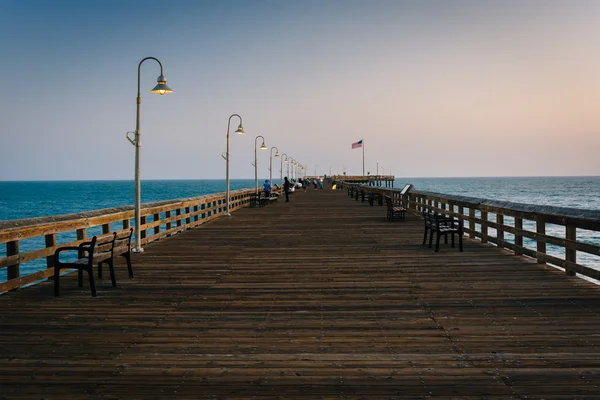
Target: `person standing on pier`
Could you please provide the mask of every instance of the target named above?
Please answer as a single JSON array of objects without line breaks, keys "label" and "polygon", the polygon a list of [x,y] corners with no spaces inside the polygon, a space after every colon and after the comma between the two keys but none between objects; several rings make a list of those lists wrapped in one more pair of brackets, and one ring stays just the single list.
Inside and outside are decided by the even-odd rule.
[{"label": "person standing on pier", "polygon": [[286,200],[284,201],[289,202],[289,194],[291,185],[289,181],[287,175],[284,179],[284,191],[286,199]]},{"label": "person standing on pier", "polygon": [[265,197],[268,198],[270,197],[271,193],[271,185],[269,179],[265,180],[263,187],[264,187]]}]

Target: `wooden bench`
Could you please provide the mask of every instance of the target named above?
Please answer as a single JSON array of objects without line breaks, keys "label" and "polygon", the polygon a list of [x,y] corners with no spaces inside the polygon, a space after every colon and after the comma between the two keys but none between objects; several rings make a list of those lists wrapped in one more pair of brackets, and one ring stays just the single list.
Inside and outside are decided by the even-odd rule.
[{"label": "wooden bench", "polygon": [[259,191],[258,193],[252,193],[250,196],[250,207],[253,208],[264,207],[265,205],[265,201],[264,199],[263,192]]},{"label": "wooden bench", "polygon": [[265,197],[266,201],[267,199],[267,204],[277,203],[279,196],[271,194],[269,197]]},{"label": "wooden bench", "polygon": [[394,204],[390,196],[384,196],[386,204],[387,216],[387,220],[393,221],[397,215],[401,220],[405,220],[406,210],[401,204]]},{"label": "wooden bench", "polygon": [[263,207],[269,204],[277,202],[278,198],[278,196],[271,195],[267,197],[265,192],[263,191],[258,191],[260,192],[251,194],[250,199],[250,207],[252,208]]},{"label": "wooden bench", "polygon": [[[91,241],[82,242],[79,246],[66,246],[58,248],[55,252],[54,259],[54,295],[59,297],[60,287],[60,269],[77,269],[78,273],[78,286],[83,287],[83,271],[87,271],[89,279],[92,296],[96,298],[96,291],[93,273],[93,268],[94,264],[101,262],[111,257],[113,244],[116,233],[111,234],[113,235],[94,236]],[[77,251],[77,259],[72,261],[61,262],[60,257],[61,253],[70,252]],[[113,286],[116,286],[116,281],[114,275],[114,268],[109,264]]]},{"label": "wooden bench", "polygon": [[[134,277],[131,262],[131,256],[130,252],[133,229],[126,231],[98,236],[95,236],[89,241],[82,242],[79,246],[66,246],[57,248],[54,255],[54,292],[55,296],[59,296],[60,292],[60,270],[65,269],[76,269],[78,273],[78,286],[83,287],[83,271],[87,272],[90,284],[92,296],[96,298],[96,291],[93,273],[93,266],[98,263],[98,270],[99,278],[102,278],[102,263],[108,264],[111,277],[112,286],[116,288],[116,281],[114,269],[114,260],[115,256],[123,256],[126,260],[130,279]],[[77,259],[69,261],[61,261],[60,254],[77,251]]]},{"label": "wooden bench", "polygon": [[356,187],[355,190],[355,198],[357,202],[359,199],[360,196],[361,198],[361,202],[364,202],[365,200],[365,193],[366,193],[364,189],[359,187]]},{"label": "wooden bench", "polygon": [[374,205],[375,200],[377,200],[378,204],[378,205],[382,206],[383,204],[383,197],[382,193],[376,192],[369,192],[369,205],[372,206]]},{"label": "wooden bench", "polygon": [[425,211],[423,211],[424,225],[424,231],[423,244],[426,244],[427,239],[427,235],[429,232],[429,242],[428,247],[431,248],[434,234],[435,232],[436,237],[435,253],[439,251],[439,245],[440,237],[444,236],[445,243],[448,243],[447,235],[451,235],[451,246],[455,248],[455,242],[454,235],[457,234],[459,242],[459,251],[463,252],[463,229],[462,222],[453,218]]},{"label": "wooden bench", "polygon": [[111,264],[114,266],[115,257],[120,256],[125,258],[127,264],[129,279],[133,279],[134,278],[131,260],[131,241],[133,233],[133,229],[116,232],[115,233],[115,237],[112,249],[112,254],[110,257],[103,260],[98,263],[98,277],[102,280],[102,264],[104,263],[108,264],[110,269]]}]

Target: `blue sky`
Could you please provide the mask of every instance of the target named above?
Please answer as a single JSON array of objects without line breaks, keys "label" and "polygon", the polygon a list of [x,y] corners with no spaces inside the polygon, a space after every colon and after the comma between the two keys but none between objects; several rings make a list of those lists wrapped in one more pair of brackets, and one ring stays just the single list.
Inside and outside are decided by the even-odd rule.
[{"label": "blue sky", "polygon": [[[134,148],[125,138],[125,133],[135,129],[138,62],[148,56],[160,58],[173,93],[162,97],[149,92],[160,72],[158,64],[147,60],[141,68],[141,163],[142,179],[167,179],[224,178],[227,119],[234,113],[242,115],[247,135],[231,137],[231,177],[252,179],[255,136],[264,135],[268,147],[274,146],[308,167],[309,172],[362,174],[362,150],[351,150],[351,143],[364,138],[366,171],[392,173],[400,177],[469,176],[590,175],[599,174],[600,40],[600,1],[333,1],[110,1],[54,1],[4,0],[0,29],[4,93],[0,98],[2,114],[0,133],[0,180],[134,179]],[[269,151],[259,152],[259,176],[268,177]]]}]

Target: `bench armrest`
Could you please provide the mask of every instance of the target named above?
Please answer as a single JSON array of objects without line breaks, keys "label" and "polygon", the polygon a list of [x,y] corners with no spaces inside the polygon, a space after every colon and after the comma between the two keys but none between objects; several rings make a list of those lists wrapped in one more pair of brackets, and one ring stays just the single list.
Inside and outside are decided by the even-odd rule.
[{"label": "bench armrest", "polygon": [[59,257],[61,253],[70,252],[75,252],[76,250],[78,258],[81,258],[83,249],[79,246],[65,246],[63,247],[57,248],[54,254],[55,260],[56,262],[60,262],[60,261]]}]

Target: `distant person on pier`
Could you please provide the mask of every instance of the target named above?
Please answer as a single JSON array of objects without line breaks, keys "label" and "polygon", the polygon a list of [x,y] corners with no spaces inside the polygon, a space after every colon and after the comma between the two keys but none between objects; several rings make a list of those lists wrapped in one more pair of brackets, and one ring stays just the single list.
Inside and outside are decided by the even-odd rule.
[{"label": "distant person on pier", "polygon": [[291,184],[289,181],[287,175],[284,179],[284,191],[286,199],[286,200],[284,201],[289,202],[289,196],[291,185]]},{"label": "distant person on pier", "polygon": [[269,179],[265,180],[263,187],[264,187],[265,197],[268,198],[271,196],[271,185]]}]

